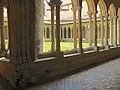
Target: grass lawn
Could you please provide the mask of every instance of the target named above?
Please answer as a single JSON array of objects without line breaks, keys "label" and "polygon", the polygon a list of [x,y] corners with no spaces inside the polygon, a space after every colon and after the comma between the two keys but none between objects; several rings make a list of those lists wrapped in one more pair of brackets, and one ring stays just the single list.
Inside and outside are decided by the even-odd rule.
[{"label": "grass lawn", "polygon": [[[63,42],[59,43],[61,44],[61,50],[69,50],[73,49],[74,44],[72,43],[74,42]],[[44,45],[44,52],[46,52],[50,51],[51,46],[51,42],[45,42]],[[89,43],[83,43],[83,46],[84,48],[89,46]]]}]

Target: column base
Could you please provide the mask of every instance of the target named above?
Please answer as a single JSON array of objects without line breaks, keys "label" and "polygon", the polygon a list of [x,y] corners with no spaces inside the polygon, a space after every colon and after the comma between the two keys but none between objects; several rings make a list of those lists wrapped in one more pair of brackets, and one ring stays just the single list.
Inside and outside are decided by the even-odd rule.
[{"label": "column base", "polygon": [[116,44],[114,44],[114,47],[118,47],[118,45]]},{"label": "column base", "polygon": [[110,45],[106,45],[105,48],[105,50],[110,50]]},{"label": "column base", "polygon": [[99,47],[97,46],[93,46],[93,50],[95,51],[99,51]]},{"label": "column base", "polygon": [[85,53],[84,52],[83,48],[82,50],[77,49],[77,52],[81,54]]},{"label": "column base", "polygon": [[64,55],[62,51],[58,52],[54,52],[54,56],[59,58],[63,58]]}]

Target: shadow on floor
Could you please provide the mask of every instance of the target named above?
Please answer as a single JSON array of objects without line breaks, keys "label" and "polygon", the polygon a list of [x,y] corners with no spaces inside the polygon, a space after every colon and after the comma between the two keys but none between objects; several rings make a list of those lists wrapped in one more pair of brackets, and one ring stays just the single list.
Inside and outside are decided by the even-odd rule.
[{"label": "shadow on floor", "polygon": [[15,89],[11,87],[9,83],[4,79],[2,79],[4,78],[0,76],[0,90],[15,90]]}]

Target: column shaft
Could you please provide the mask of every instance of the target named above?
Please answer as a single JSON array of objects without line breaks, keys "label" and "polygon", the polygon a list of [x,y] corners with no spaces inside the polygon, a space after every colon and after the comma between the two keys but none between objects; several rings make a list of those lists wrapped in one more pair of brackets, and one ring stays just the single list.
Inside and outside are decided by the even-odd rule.
[{"label": "column shaft", "polygon": [[59,52],[60,50],[60,5],[58,5],[60,4],[56,5],[56,51]]},{"label": "column shaft", "polygon": [[117,33],[118,44],[120,44],[120,17],[118,20],[118,35]]},{"label": "column shaft", "polygon": [[117,46],[117,16],[115,16],[114,21],[114,45]]},{"label": "column shaft", "polygon": [[55,35],[54,22],[54,5],[51,5],[51,50],[52,52],[55,51]]},{"label": "column shaft", "polygon": [[110,44],[113,45],[113,18],[110,18]]},{"label": "column shaft", "polygon": [[76,50],[77,46],[77,29],[76,16],[76,10],[73,10],[73,33],[74,43],[74,47]]},{"label": "column shaft", "polygon": [[106,15],[105,18],[105,44],[107,47],[108,43],[108,15]]},{"label": "column shaft", "polygon": [[94,41],[92,41],[93,37],[92,34],[93,36],[92,29],[92,13],[89,13],[88,11],[89,19],[89,46],[92,46],[92,42]]},{"label": "column shaft", "polygon": [[101,44],[103,47],[104,43],[104,16],[101,16]]},{"label": "column shaft", "polygon": [[78,10],[78,37],[79,45],[78,43],[79,47],[79,52],[82,53],[83,53],[82,42],[82,25],[81,12],[81,6]]},{"label": "column shaft", "polygon": [[97,46],[97,22],[96,11],[93,15],[94,21],[94,46]]}]

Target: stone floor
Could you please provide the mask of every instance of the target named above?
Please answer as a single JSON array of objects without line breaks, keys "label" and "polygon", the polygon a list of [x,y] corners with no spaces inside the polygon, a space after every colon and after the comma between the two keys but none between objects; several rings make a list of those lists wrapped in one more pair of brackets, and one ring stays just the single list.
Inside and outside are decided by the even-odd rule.
[{"label": "stone floor", "polygon": [[28,89],[29,90],[120,90],[120,58],[118,59],[116,59],[103,64],[92,68],[75,74],[65,77],[65,78],[54,81],[38,86],[33,87]]},{"label": "stone floor", "polygon": [[0,76],[0,90],[16,90],[14,89],[13,89],[7,81]]}]

